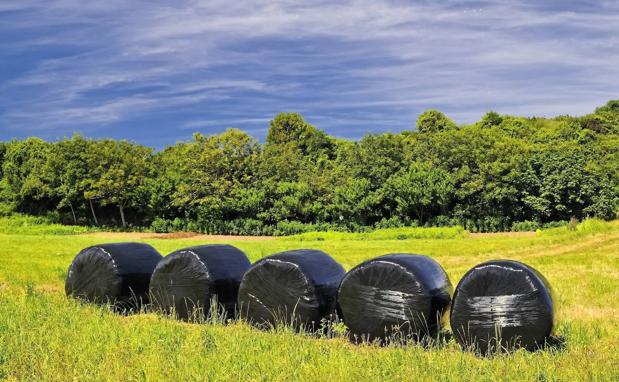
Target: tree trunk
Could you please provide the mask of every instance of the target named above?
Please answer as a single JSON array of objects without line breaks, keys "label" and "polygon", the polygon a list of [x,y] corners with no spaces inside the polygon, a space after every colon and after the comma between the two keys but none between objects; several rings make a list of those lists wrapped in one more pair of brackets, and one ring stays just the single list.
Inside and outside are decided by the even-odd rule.
[{"label": "tree trunk", "polygon": [[125,228],[126,228],[127,224],[126,223],[124,212],[124,208],[123,203],[119,203],[119,207],[122,224],[122,227]]},{"label": "tree trunk", "polygon": [[88,199],[89,201],[91,212],[96,226],[98,226],[98,222],[94,207],[92,201],[92,199]]},{"label": "tree trunk", "polygon": [[72,215],[73,219],[75,225],[77,225],[77,221],[75,212],[71,202],[68,203],[71,210]]}]

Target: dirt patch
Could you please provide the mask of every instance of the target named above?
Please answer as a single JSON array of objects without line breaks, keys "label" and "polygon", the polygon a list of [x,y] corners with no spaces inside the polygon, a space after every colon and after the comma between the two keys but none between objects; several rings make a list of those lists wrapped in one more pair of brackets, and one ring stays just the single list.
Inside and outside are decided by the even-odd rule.
[{"label": "dirt patch", "polygon": [[523,232],[500,232],[478,233],[470,233],[470,238],[486,238],[507,237],[513,237],[517,238],[522,237],[532,237],[536,236],[536,231],[525,231]]},{"label": "dirt patch", "polygon": [[122,239],[126,240],[145,239],[184,239],[206,241],[261,241],[275,239],[271,236],[246,236],[224,235],[208,235],[191,232],[159,233],[143,232],[95,232],[91,233],[82,234],[87,236],[108,239]]}]

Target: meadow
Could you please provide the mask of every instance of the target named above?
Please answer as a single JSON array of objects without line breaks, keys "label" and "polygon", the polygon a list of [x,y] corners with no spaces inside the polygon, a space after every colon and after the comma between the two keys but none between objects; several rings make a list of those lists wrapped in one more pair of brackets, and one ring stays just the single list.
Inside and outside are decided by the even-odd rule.
[{"label": "meadow", "polygon": [[[478,380],[574,381],[579,380],[611,381],[619,379],[619,222],[585,221],[573,230],[563,227],[530,233],[470,234],[458,229],[432,232],[421,229],[393,231],[385,230],[375,234],[316,233],[282,238],[248,240],[200,236],[175,238],[145,233],[71,233],[71,229],[59,229],[0,227],[0,381],[193,381],[251,380],[266,381],[413,380],[417,381]],[[452,338],[440,346],[425,348],[418,345],[380,347],[376,345],[352,345],[344,337],[324,338],[294,333],[288,330],[260,331],[240,322],[195,324],[180,322],[152,313],[123,316],[112,313],[108,309],[80,303],[65,297],[64,282],[70,262],[82,248],[99,243],[129,240],[147,242],[164,254],[182,247],[215,242],[229,242],[246,252],[252,261],[282,250],[302,248],[314,248],[324,250],[349,269],[362,261],[381,254],[401,252],[426,254],[436,259],[447,271],[454,286],[469,268],[482,261],[508,258],[528,263],[543,273],[554,287],[557,309],[556,334],[564,338],[566,346],[534,352],[519,351],[483,358],[461,350]]]}]

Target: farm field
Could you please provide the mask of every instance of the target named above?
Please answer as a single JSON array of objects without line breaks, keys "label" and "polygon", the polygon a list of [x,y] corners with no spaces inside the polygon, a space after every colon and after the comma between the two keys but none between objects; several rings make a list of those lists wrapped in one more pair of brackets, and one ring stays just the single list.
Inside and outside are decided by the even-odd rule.
[{"label": "farm field", "polygon": [[[453,238],[385,239],[329,234],[312,234],[298,237],[237,239],[201,236],[173,238],[144,234],[110,233],[89,233],[77,235],[19,234],[0,233],[0,381],[68,381],[72,380],[139,381],[244,380],[271,381],[408,380],[423,381],[447,380],[606,381],[619,380],[619,221],[610,223],[586,222],[574,232],[559,228],[532,234],[457,235]],[[544,274],[554,287],[557,310],[557,334],[565,339],[565,347],[531,353],[524,351],[484,358],[462,351],[452,338],[443,346],[426,349],[419,346],[399,346],[352,345],[344,337],[326,338],[295,334],[289,331],[261,332],[242,323],[232,322],[226,325],[183,323],[151,313],[128,316],[117,315],[104,308],[81,304],[64,296],[64,281],[70,261],[83,248],[97,243],[129,240],[147,242],[164,254],[185,246],[228,241],[247,253],[252,262],[264,256],[288,249],[309,248],[321,249],[330,254],[348,270],[362,261],[382,254],[400,252],[427,254],[436,259],[448,273],[454,287],[467,270],[480,262],[492,259],[509,258],[530,264]]]}]

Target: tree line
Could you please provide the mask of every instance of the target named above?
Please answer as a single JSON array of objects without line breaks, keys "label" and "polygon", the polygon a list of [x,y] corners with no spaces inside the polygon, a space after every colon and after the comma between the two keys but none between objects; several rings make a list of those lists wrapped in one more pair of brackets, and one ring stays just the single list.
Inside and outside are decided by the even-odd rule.
[{"label": "tree line", "polygon": [[525,118],[489,112],[478,123],[458,126],[440,111],[428,110],[420,115],[414,129],[396,134],[369,134],[357,141],[334,138],[308,123],[298,113],[281,113],[272,120],[265,142],[261,143],[241,130],[230,129],[220,134],[206,136],[196,132],[191,141],[177,143],[160,151],[124,140],[89,139],[78,135],[49,143],[36,137],[0,143],[0,214],[20,213],[49,216],[53,220],[71,224],[131,227],[151,227],[158,231],[188,230],[212,233],[252,234],[280,234],[317,230],[342,230],[357,231],[375,227],[462,225],[472,231],[508,230],[523,224],[534,227],[550,223],[589,217],[616,218],[619,202],[619,100],[614,100],[583,117]]}]

